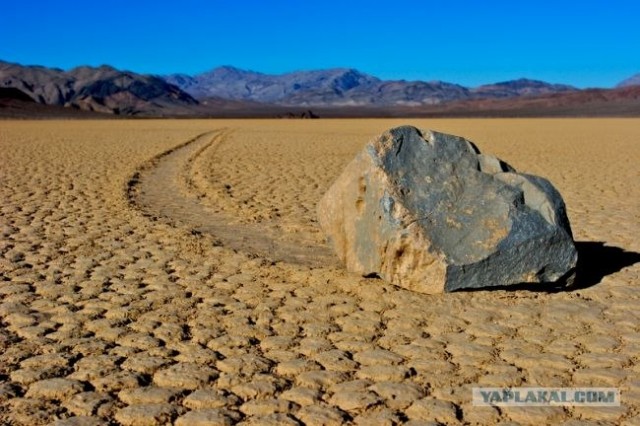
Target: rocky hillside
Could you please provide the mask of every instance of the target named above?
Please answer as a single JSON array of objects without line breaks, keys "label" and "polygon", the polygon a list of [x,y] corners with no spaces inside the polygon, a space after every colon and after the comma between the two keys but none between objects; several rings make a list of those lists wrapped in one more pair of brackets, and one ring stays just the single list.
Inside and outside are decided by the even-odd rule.
[{"label": "rocky hillside", "polygon": [[127,71],[121,71],[109,66],[93,67],[79,67],[68,71],[38,66],[26,66],[0,61],[0,87],[17,89],[40,104],[72,107],[76,109],[124,115],[155,115],[188,113],[192,107],[199,103],[194,98],[177,87],[155,76],[143,75]]},{"label": "rocky hillside", "polygon": [[470,88],[455,84],[439,81],[385,81],[353,69],[342,68],[271,75],[224,66],[205,73],[193,76],[182,74],[175,74],[164,77],[166,81],[179,87],[196,98],[201,99],[214,96],[229,99],[298,106],[384,106],[401,105],[408,106],[431,105],[463,100],[513,98],[525,96],[535,96],[572,91],[576,89],[566,85],[549,84],[541,81],[523,79]]},{"label": "rocky hillside", "polygon": [[336,69],[291,73],[280,75],[271,75],[224,66],[192,77],[184,74],[176,74],[165,77],[166,82],[174,84],[193,96],[200,99],[215,96],[228,99],[247,100],[269,103],[286,103],[289,98],[299,95],[331,94],[335,99],[355,88],[374,88],[381,80],[352,69]]}]

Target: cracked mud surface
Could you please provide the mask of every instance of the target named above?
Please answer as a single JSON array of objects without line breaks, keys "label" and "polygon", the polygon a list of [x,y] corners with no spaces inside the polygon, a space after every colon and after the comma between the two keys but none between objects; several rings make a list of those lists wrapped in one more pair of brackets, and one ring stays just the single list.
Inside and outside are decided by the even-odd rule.
[{"label": "cracked mud surface", "polygon": [[[0,131],[0,424],[22,425],[267,424],[598,424],[638,424],[640,420],[640,292],[639,120],[557,120],[320,120],[314,121],[220,120],[1,122]],[[523,171],[548,177],[563,194],[582,261],[577,289],[568,292],[508,291],[460,293],[432,296],[411,293],[375,279],[365,279],[342,271],[328,251],[315,221],[315,204],[334,178],[368,140],[385,129],[403,123],[462,135]],[[621,388],[621,408],[489,408],[470,405],[471,387],[476,386],[608,386]]]}]

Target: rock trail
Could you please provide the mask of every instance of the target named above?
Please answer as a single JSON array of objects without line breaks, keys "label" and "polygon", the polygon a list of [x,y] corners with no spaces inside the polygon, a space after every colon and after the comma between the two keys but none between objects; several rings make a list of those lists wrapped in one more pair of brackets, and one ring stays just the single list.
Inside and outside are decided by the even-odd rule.
[{"label": "rock trail", "polygon": [[194,164],[197,158],[207,150],[215,151],[218,145],[224,143],[232,133],[227,128],[204,133],[156,157],[148,162],[135,173],[129,184],[129,196],[133,204],[143,211],[145,215],[155,220],[160,219],[191,228],[193,233],[207,233],[215,237],[224,246],[251,254],[268,258],[273,261],[281,261],[310,266],[327,266],[336,264],[336,259],[327,245],[311,245],[306,242],[287,239],[265,226],[258,224],[236,224],[233,217],[215,212],[200,200],[205,197],[194,176]]}]

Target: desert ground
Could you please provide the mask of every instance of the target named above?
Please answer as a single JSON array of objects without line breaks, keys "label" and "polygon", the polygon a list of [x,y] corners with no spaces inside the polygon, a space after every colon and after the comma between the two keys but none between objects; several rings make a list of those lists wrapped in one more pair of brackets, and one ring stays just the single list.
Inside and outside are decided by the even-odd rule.
[{"label": "desert ground", "polygon": [[[336,424],[567,425],[640,425],[640,119],[362,119],[354,120],[184,120],[0,121],[0,425],[100,425]],[[539,287],[429,295],[410,292],[376,279],[366,279],[344,271],[325,243],[314,213],[317,202],[339,173],[368,140],[386,129],[404,124],[461,135],[522,171],[548,177],[563,195],[580,255],[576,289],[545,291]],[[473,386],[616,387],[621,390],[621,407],[477,407],[470,404]]]}]

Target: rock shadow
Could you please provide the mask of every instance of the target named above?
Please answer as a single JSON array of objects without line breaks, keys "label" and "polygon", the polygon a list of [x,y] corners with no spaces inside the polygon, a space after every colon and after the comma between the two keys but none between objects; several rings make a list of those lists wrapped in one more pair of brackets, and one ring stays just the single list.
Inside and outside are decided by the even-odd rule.
[{"label": "rock shadow", "polygon": [[526,283],[507,286],[498,286],[479,289],[469,289],[460,291],[476,291],[497,290],[514,291],[523,290],[537,292],[555,293],[560,292],[569,292],[588,288],[598,284],[607,276],[640,262],[640,253],[629,251],[619,247],[605,245],[605,242],[583,241],[577,241],[575,245],[578,252],[578,260],[575,270],[575,278],[572,285],[566,286],[566,279],[572,275],[573,271],[554,283]]},{"label": "rock shadow", "polygon": [[608,246],[603,242],[581,241],[583,242],[576,242],[576,247],[578,251],[578,263],[576,269],[576,278],[573,286],[565,289],[568,291],[583,289],[593,286],[601,282],[603,278],[619,271],[626,267],[631,266],[640,262],[640,253],[629,251],[619,247],[613,246]]}]

